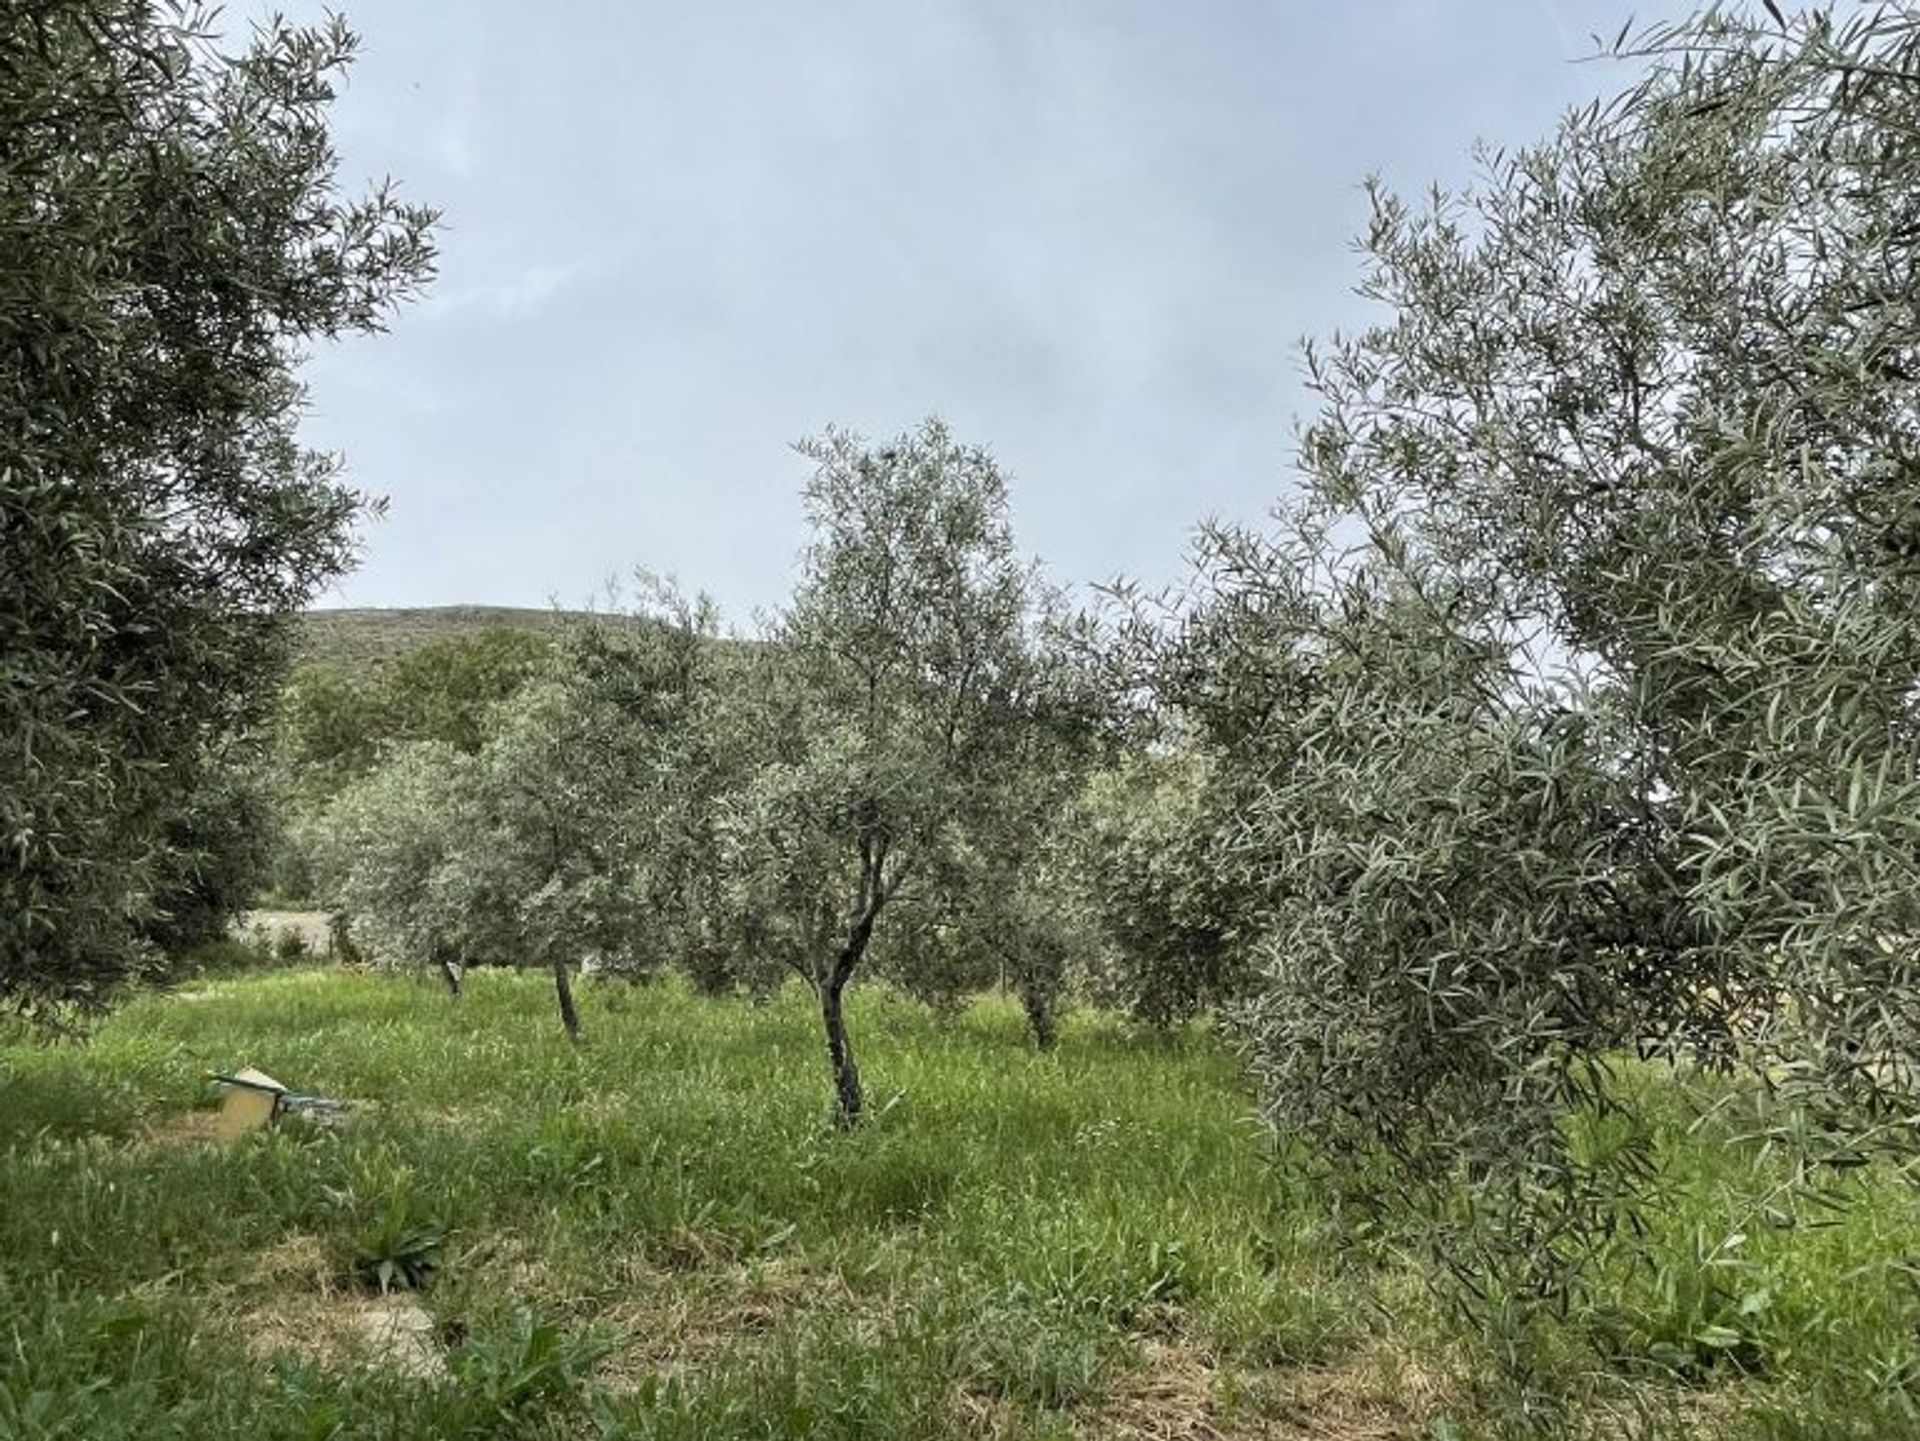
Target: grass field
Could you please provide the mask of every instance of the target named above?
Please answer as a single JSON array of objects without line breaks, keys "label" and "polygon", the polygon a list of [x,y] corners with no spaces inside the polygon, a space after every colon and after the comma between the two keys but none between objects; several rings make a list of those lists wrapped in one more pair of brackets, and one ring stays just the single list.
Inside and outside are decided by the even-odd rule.
[{"label": "grass field", "polygon": [[[1228,1055],[1202,1031],[1161,1042],[1082,1016],[1050,1056],[1029,1051],[1014,1007],[986,1000],[944,1030],[913,1005],[869,989],[853,1013],[876,1114],[860,1134],[833,1134],[813,1017],[797,993],[764,1007],[702,999],[675,985],[583,987],[589,1046],[566,1045],[537,976],[479,973],[462,1002],[411,979],[308,969],[215,980],[130,1003],[86,1045],[0,1044],[0,1436],[98,1438],[549,1437],[1469,1437],[1498,1435],[1514,1413],[1475,1339],[1441,1323],[1392,1236],[1353,1237],[1309,1195],[1281,1183]],[[1693,1201],[1658,1217],[1660,1266],[1610,1277],[1565,1335],[1565,1435],[1915,1436],[1917,1294],[1903,1259],[1920,1253],[1911,1191],[1878,1178],[1838,1224],[1750,1225],[1769,1161],[1698,1135],[1674,1140]],[[342,1133],[286,1127],[227,1145],[208,1139],[204,1071],[248,1064],[358,1106]],[[1701,1357],[1682,1381],[1645,1362],[1663,1343]]]}]

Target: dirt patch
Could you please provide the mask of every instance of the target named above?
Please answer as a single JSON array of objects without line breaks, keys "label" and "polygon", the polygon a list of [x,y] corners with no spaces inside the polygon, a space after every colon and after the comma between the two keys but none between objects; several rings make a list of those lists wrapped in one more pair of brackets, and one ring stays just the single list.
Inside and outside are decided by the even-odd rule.
[{"label": "dirt patch", "polygon": [[436,1339],[434,1319],[417,1304],[393,1300],[359,1306],[348,1320],[360,1353],[378,1368],[417,1379],[442,1379],[449,1371]]},{"label": "dirt patch", "polygon": [[415,1379],[438,1380],[449,1374],[431,1315],[410,1298],[393,1297],[310,1296],[285,1298],[246,1313],[240,1321],[249,1355],[262,1362],[287,1354],[330,1371],[363,1366]]},{"label": "dirt patch", "polygon": [[323,1236],[298,1230],[251,1254],[237,1284],[227,1287],[219,1309],[230,1317],[252,1358],[262,1362],[288,1355],[332,1372],[364,1366],[416,1379],[437,1380],[449,1374],[433,1318],[413,1294],[370,1295],[342,1282],[342,1271]]}]

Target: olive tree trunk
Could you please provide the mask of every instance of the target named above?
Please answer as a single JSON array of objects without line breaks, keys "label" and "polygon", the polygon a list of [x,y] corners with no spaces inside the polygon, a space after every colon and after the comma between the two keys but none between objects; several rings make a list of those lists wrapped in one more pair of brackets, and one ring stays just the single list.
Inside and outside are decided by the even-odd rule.
[{"label": "olive tree trunk", "polygon": [[1036,1048],[1042,1051],[1052,1050],[1057,1042],[1057,1023],[1052,989],[1044,986],[1030,983],[1022,986],[1021,997]]},{"label": "olive tree trunk", "polygon": [[556,996],[563,1026],[570,1041],[578,1045],[583,1038],[580,1020],[572,992],[568,964],[563,960],[555,960],[552,964]]},{"label": "olive tree trunk", "polygon": [[889,890],[883,883],[880,857],[871,850],[863,851],[861,901],[844,942],[817,986],[835,1091],[837,1125],[844,1130],[858,1126],[863,1108],[863,1092],[844,1018],[842,1000],[844,989],[863,957]]},{"label": "olive tree trunk", "polygon": [[863,1107],[862,1085],[845,1024],[842,1006],[843,979],[830,979],[820,992],[823,1022],[825,1027],[828,1056],[833,1076],[836,1101],[836,1123],[842,1129],[851,1129],[859,1123]]}]

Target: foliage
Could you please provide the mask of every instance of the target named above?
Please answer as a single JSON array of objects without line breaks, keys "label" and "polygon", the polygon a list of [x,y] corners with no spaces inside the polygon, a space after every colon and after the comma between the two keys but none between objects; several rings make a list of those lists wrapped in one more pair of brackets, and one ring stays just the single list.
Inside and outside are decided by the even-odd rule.
[{"label": "foliage", "polygon": [[1306,1138],[1352,1192],[1414,1200],[1427,1217],[1422,1236],[1462,1302],[1509,1337],[1523,1366],[1541,1310],[1566,1309],[1607,1254],[1673,1198],[1652,1159],[1653,1131],[1617,1067],[1623,1051],[1752,1070],[1772,1088],[1748,1120],[1805,1165],[1859,1163],[1863,1146],[1910,1147],[1914,1111],[1916,878],[1915,585],[1905,529],[1914,494],[1913,86],[1920,10],[1900,5],[1767,27],[1715,12],[1641,38],[1649,78],[1610,105],[1575,113],[1546,145],[1488,157],[1481,187],[1418,209],[1376,189],[1363,291],[1391,312],[1379,327],[1309,356],[1323,408],[1302,439],[1307,485],[1273,537],[1218,530],[1205,539],[1198,582],[1153,657],[1175,735],[1211,766],[1206,868],[1227,871],[1229,905],[1207,902],[1260,982],[1242,1021],[1270,1117],[1285,1134]]},{"label": "foliage", "polygon": [[687,603],[673,621],[663,615],[642,626],[579,625],[539,670],[486,712],[484,740],[471,753],[439,739],[387,745],[380,763],[338,795],[312,825],[309,841],[328,900],[350,918],[357,937],[385,960],[443,967],[457,989],[460,971],[475,964],[529,964],[551,969],[567,1028],[578,1029],[566,971],[589,957],[639,975],[667,960],[696,918],[688,915],[700,828],[708,823],[694,710],[701,702],[709,637],[705,610]]},{"label": "foliage", "polygon": [[282,773],[281,791],[292,802],[326,799],[373,766],[385,741],[430,738],[393,735],[392,705],[375,679],[304,665],[290,675],[281,696],[275,731],[276,760]]},{"label": "foliage", "polygon": [[164,826],[151,885],[150,917],[142,927],[142,936],[170,961],[221,939],[259,893],[268,876],[279,820],[255,763],[235,760],[213,769]]},{"label": "foliage", "polygon": [[1916,934],[1913,830],[1920,820],[1912,703],[1920,662],[1908,517],[1920,509],[1911,442],[1916,325],[1909,209],[1916,171],[1912,88],[1899,79],[1920,42],[1920,9],[1898,4],[1838,20],[1813,12],[1780,31],[1715,14],[1647,38],[1656,72],[1610,110],[1575,117],[1555,144],[1498,162],[1486,193],[1423,215],[1382,197],[1370,243],[1369,291],[1396,307],[1398,323],[1322,362],[1329,413],[1307,444],[1332,487],[1365,511],[1404,514],[1423,545],[1540,628],[1545,643],[1584,660],[1624,725],[1617,761],[1683,931],[1646,942],[1675,1002],[1660,1013],[1661,1035],[1720,1050],[1743,1032],[1742,1057],[1808,1079],[1810,1103],[1853,1113],[1852,1125],[1913,1112],[1914,974],[1908,937]]},{"label": "foliage", "polygon": [[426,1286],[442,1264],[446,1239],[442,1229],[420,1211],[409,1187],[404,1184],[394,1187],[376,1217],[354,1239],[350,1269],[355,1280],[383,1295],[395,1290],[416,1291]]},{"label": "foliage", "polygon": [[552,639],[525,629],[497,626],[430,636],[365,670],[350,670],[333,661],[307,661],[296,667],[284,688],[272,731],[269,772],[283,822],[282,839],[273,856],[273,888],[283,899],[310,901],[316,892],[315,857],[303,843],[313,821],[348,784],[368,774],[394,745],[433,740],[470,754],[484,744],[500,706],[547,665]]},{"label": "foliage", "polygon": [[298,445],[297,346],[312,339],[374,329],[431,271],[430,213],[401,203],[384,187],[357,201],[338,195],[326,111],[356,43],[340,21],[309,29],[273,22],[236,53],[222,52],[193,7],[171,22],[146,0],[58,0],[8,8],[1,22],[0,274],[0,577],[0,814],[0,996],[28,1006],[99,1003],[139,959],[148,895],[167,867],[166,828],[183,815],[225,744],[263,711],[285,652],[285,619],[347,563],[351,522],[364,500],[338,482],[336,461]]},{"label": "foliage", "polygon": [[284,692],[278,724],[278,758],[295,796],[324,799],[372,767],[387,744],[434,740],[472,754],[485,742],[492,712],[542,667],[552,641],[524,630],[500,627],[432,639],[371,670],[356,672],[310,662],[295,671]]},{"label": "foliage", "polygon": [[305,611],[298,625],[298,659],[301,666],[340,673],[365,672],[382,668],[430,643],[471,636],[478,632],[513,630],[551,639],[556,633],[582,618],[580,613],[552,607],[514,607],[471,605],[452,605],[388,609],[330,607]]},{"label": "foliage", "polygon": [[1244,994],[1249,977],[1243,950],[1235,945],[1246,903],[1227,889],[1235,871],[1221,855],[1227,819],[1215,812],[1219,798],[1206,754],[1190,745],[1162,754],[1137,750],[1089,776],[1082,793],[1073,798],[1066,855],[1072,893],[1084,898],[1089,923],[1105,944],[1083,948],[1087,983],[1093,995],[1160,1029],[1232,1001]]},{"label": "foliage", "polygon": [[[1495,1276],[1518,1318],[1531,1297],[1558,1296],[1625,1215],[1648,1174],[1643,1130],[1618,1115],[1609,1057],[1641,1040],[1675,997],[1647,953],[1673,918],[1651,903],[1631,788],[1613,765],[1606,707],[1576,689],[1545,695],[1524,685],[1507,638],[1442,574],[1422,568],[1383,530],[1372,549],[1326,566],[1326,534],[1298,516],[1296,533],[1280,540],[1216,537],[1234,578],[1188,627],[1185,648],[1260,647],[1263,682],[1213,686],[1176,656],[1168,683],[1215,757],[1213,813],[1233,818],[1208,847],[1214,887],[1237,894],[1233,950],[1254,978],[1234,1020],[1248,1043],[1267,1115],[1281,1133],[1306,1139],[1328,1180],[1365,1214],[1392,1200],[1428,1210],[1425,1241],[1440,1272],[1458,1275],[1471,1304]],[[1607,1145],[1583,1149],[1567,1125],[1576,1111],[1608,1118]],[[1461,1175],[1475,1177],[1469,1208],[1458,1205]]]},{"label": "foliage", "polygon": [[396,749],[386,764],[345,790],[314,825],[306,843],[312,851],[329,901],[349,919],[357,943],[386,959],[421,964],[471,964],[510,955],[509,909],[496,868],[508,863],[507,855],[489,855],[473,841],[483,830],[485,802],[479,761],[439,742],[420,742]]},{"label": "foliage", "polygon": [[732,642],[720,638],[711,601],[681,594],[669,580],[641,572],[627,612],[579,623],[564,634],[560,661],[586,704],[593,706],[605,732],[591,742],[605,824],[621,832],[641,920],[602,956],[614,968],[641,975],[670,962],[699,971],[703,957],[725,972],[735,945],[717,867],[720,796],[739,781],[745,763],[736,700],[747,673]]}]

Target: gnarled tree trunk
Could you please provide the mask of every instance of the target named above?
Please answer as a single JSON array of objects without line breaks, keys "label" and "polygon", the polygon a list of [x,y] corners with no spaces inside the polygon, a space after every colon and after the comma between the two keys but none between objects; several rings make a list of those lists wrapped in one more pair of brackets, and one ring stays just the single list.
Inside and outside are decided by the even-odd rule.
[{"label": "gnarled tree trunk", "polygon": [[570,1041],[578,1044],[583,1040],[581,1025],[571,988],[568,964],[563,960],[555,960],[552,965],[557,1000],[563,1025]]},{"label": "gnarled tree trunk", "polygon": [[850,1129],[858,1125],[863,1107],[863,1094],[858,1069],[853,1056],[842,1009],[844,979],[836,976],[822,986],[820,994],[829,1061],[833,1074],[836,1099],[836,1121],[841,1129]]},{"label": "gnarled tree trunk", "polygon": [[1029,982],[1021,987],[1021,998],[1037,1049],[1044,1051],[1053,1049],[1057,1041],[1057,1024],[1054,1009],[1054,999],[1051,989],[1042,985]]},{"label": "gnarled tree trunk", "polygon": [[836,1122],[841,1129],[851,1129],[859,1123],[863,1106],[863,1094],[844,1019],[842,1000],[844,989],[863,956],[889,892],[884,875],[884,846],[862,845],[860,898],[845,940],[818,984],[830,1066],[833,1072],[836,1100]]}]

